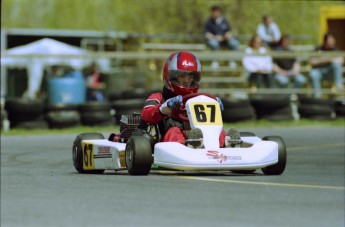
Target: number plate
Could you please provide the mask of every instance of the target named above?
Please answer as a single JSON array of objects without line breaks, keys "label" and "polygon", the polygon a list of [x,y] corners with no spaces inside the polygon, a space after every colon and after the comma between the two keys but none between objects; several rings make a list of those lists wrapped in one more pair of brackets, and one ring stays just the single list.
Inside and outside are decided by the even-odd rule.
[{"label": "number plate", "polygon": [[222,120],[220,108],[218,103],[212,102],[194,102],[190,104],[190,112],[192,120],[195,126],[196,125],[222,125]]},{"label": "number plate", "polygon": [[91,170],[95,169],[94,156],[93,147],[93,143],[87,142],[82,142],[83,156],[83,169],[86,170]]}]

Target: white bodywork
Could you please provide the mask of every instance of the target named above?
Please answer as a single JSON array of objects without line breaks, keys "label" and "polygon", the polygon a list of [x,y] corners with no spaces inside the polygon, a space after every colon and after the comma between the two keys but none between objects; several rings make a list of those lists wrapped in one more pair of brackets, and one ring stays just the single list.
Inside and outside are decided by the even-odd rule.
[{"label": "white bodywork", "polygon": [[[190,148],[182,144],[175,142],[160,142],[155,144],[154,149],[154,164],[166,168],[180,170],[252,170],[266,167],[278,163],[278,143],[271,141],[264,141],[260,138],[255,136],[241,138],[249,147],[233,148],[220,148],[219,143],[219,137],[222,130],[223,126],[220,108],[218,102],[211,98],[202,95],[191,99],[186,102],[186,108],[192,130],[195,126],[202,130],[204,138],[204,148],[198,149]],[[125,143],[113,142],[104,139],[102,140],[84,140],[82,143],[83,151],[83,166],[85,170],[98,169],[121,169],[125,168],[124,159]]]}]

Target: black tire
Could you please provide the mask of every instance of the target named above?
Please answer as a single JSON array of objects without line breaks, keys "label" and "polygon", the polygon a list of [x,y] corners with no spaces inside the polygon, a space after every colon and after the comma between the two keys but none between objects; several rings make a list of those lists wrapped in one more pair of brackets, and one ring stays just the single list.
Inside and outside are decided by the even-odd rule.
[{"label": "black tire", "polygon": [[83,167],[83,159],[82,140],[97,139],[104,139],[104,136],[100,133],[81,133],[83,134],[79,134],[74,141],[72,149],[72,156],[73,164],[76,170],[80,173],[84,173],[101,174],[105,171],[103,170],[84,170]]},{"label": "black tire", "polygon": [[269,115],[266,115],[261,117],[260,119],[264,119],[270,121],[290,121],[294,119],[292,115],[293,114],[273,114]]},{"label": "black tire", "polygon": [[81,121],[82,125],[92,126],[97,125],[103,125],[106,123],[111,123],[112,121],[112,116],[109,110],[107,111],[89,112],[85,112],[81,113]]},{"label": "black tire", "polygon": [[20,98],[11,98],[5,101],[5,108],[9,113],[9,114],[13,113],[18,114],[28,114],[32,116],[38,116],[42,114],[44,109],[44,103],[41,101],[24,99]]},{"label": "black tire", "polygon": [[150,171],[153,159],[152,158],[152,152],[151,145],[150,141],[146,138],[142,136],[133,136],[129,138],[129,139],[126,146],[125,155],[126,167],[128,171],[131,175],[148,175]]},{"label": "black tire", "polygon": [[119,124],[121,119],[122,115],[131,114],[135,112],[138,113],[140,113],[144,105],[145,100],[143,99],[129,99],[127,100],[119,100],[112,102],[113,109],[115,110],[115,118],[117,123]]},{"label": "black tire", "polygon": [[56,111],[78,111],[78,105],[74,104],[55,104],[53,105],[49,105],[45,107],[45,111],[47,112]]},{"label": "black tire", "polygon": [[35,121],[44,120],[44,116],[43,115],[31,114],[24,114],[20,113],[8,112],[8,120],[10,121],[11,127],[17,127],[15,126],[22,124],[20,123]]},{"label": "black tire", "polygon": [[113,101],[119,100],[122,99],[122,92],[118,91],[116,92],[112,92],[108,94],[108,100]]},{"label": "black tire", "polygon": [[277,95],[273,96],[271,95],[269,96],[265,95],[261,95],[263,96],[258,96],[251,98],[251,103],[256,110],[265,109],[275,109],[288,106],[290,105],[290,99],[289,95]]},{"label": "black tire", "polygon": [[124,99],[144,99],[148,98],[148,97],[151,93],[152,92],[145,89],[133,89],[131,90],[126,90],[122,92],[121,97]]},{"label": "black tire", "polygon": [[107,102],[88,102],[81,104],[79,107],[79,109],[81,113],[90,112],[109,111],[111,110],[111,104]]},{"label": "black tire", "polygon": [[331,107],[327,105],[306,104],[300,104],[298,107],[298,111],[301,116],[304,117],[311,117],[320,115],[325,116],[325,115],[332,116],[330,115],[334,114],[334,109]]},{"label": "black tire", "polygon": [[343,119],[345,116],[345,101],[336,101],[335,106],[335,110],[337,117],[338,118],[342,117]]},{"label": "black tire", "polygon": [[41,119],[38,120],[22,122],[18,123],[15,127],[15,128],[32,129],[48,129],[48,125],[47,122]]},{"label": "black tire", "polygon": [[116,111],[123,110],[134,109],[142,109],[144,105],[145,99],[130,99],[128,100],[122,99],[120,100],[114,101],[112,102],[112,106],[115,110]]},{"label": "black tire", "polygon": [[221,99],[225,110],[229,109],[238,108],[242,108],[246,107],[251,106],[250,100],[246,99],[235,99],[223,98]]},{"label": "black tire", "polygon": [[249,132],[240,132],[240,137],[254,137],[257,135],[255,133]]},{"label": "black tire", "polygon": [[290,105],[286,105],[288,106],[285,106],[273,109],[258,109],[257,108],[256,113],[259,119],[260,118],[265,116],[274,115],[281,115],[292,116],[292,109]]},{"label": "black tire", "polygon": [[267,136],[262,139],[262,140],[269,141],[273,141],[277,143],[278,145],[278,163],[268,167],[262,168],[262,172],[267,175],[279,175],[283,173],[285,169],[286,165],[287,157],[287,153],[285,143],[283,139],[281,137],[277,136]]},{"label": "black tire", "polygon": [[222,114],[224,123],[225,122],[233,122],[244,121],[255,120],[256,118],[255,110],[251,106],[248,106],[240,108],[241,107],[239,107],[231,109],[224,109],[223,113]]},{"label": "black tire", "polygon": [[46,121],[48,122],[49,128],[67,128],[76,126],[80,124],[80,115],[78,111],[75,111],[71,110],[69,111],[54,111],[48,112],[45,116]]},{"label": "black tire", "polygon": [[310,105],[308,104],[315,105],[323,105],[334,106],[335,102],[334,100],[326,99],[317,98],[309,97],[302,97],[299,99],[299,103],[302,104],[306,104]]}]

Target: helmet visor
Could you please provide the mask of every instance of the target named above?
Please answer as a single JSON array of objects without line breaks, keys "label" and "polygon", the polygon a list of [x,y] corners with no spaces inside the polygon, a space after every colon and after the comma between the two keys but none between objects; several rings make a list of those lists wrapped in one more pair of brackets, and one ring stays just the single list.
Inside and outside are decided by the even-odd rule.
[{"label": "helmet visor", "polygon": [[200,73],[195,71],[177,71],[173,70],[168,74],[170,75],[169,78],[170,82],[180,87],[188,88],[192,88],[198,86],[199,86],[200,78]]}]

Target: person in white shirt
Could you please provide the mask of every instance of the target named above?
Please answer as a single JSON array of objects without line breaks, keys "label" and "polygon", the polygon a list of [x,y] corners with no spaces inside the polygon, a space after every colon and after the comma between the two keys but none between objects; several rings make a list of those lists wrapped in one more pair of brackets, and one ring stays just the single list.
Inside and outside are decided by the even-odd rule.
[{"label": "person in white shirt", "polygon": [[257,29],[257,33],[261,38],[264,42],[265,44],[272,48],[275,48],[278,44],[281,37],[281,33],[279,28],[278,26],[273,20],[272,16],[268,15],[264,15],[262,18],[262,22],[258,25]]},{"label": "person in white shirt", "polygon": [[[252,86],[256,86],[257,88],[261,88],[265,87],[270,88],[273,86],[273,80],[272,76],[273,62],[271,56],[259,56],[256,54],[265,54],[269,51],[262,45],[262,40],[259,35],[254,35],[251,39],[249,45],[245,50],[246,56],[243,57],[242,62],[245,69],[249,75],[249,81]],[[255,56],[249,56],[253,54]]]}]

